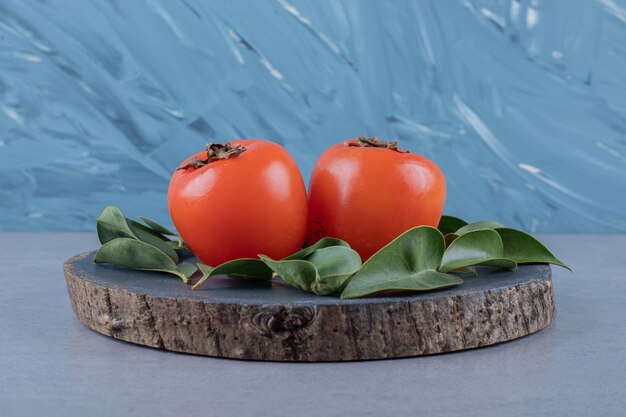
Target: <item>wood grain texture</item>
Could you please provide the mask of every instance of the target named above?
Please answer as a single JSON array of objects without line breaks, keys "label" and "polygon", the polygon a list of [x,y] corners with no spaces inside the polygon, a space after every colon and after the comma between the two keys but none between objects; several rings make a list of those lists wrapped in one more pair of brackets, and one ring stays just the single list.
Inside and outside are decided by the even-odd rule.
[{"label": "wood grain texture", "polygon": [[164,274],[149,273],[93,264],[94,251],[71,258],[64,265],[67,286],[73,310],[79,320],[97,332],[125,341],[174,351],[229,358],[282,361],[335,361],[392,358],[441,353],[490,345],[518,338],[542,329],[554,320],[556,313],[553,294],[550,267],[546,265],[527,265],[510,272],[496,272],[484,268],[477,277],[466,278],[464,285],[436,292],[397,296],[376,297],[352,300],[341,300],[336,297],[318,297],[281,284],[217,278],[209,282],[205,290],[193,292],[175,277]]}]

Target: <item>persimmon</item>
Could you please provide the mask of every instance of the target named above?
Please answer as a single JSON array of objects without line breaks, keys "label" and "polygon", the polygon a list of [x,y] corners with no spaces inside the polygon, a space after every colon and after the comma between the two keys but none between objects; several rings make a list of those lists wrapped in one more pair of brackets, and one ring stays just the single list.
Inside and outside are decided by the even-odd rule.
[{"label": "persimmon", "polygon": [[312,244],[324,236],[331,236],[345,240],[366,260],[377,251],[410,228],[422,225],[437,227],[443,210],[446,193],[445,175],[435,163],[423,156],[399,149],[396,141],[387,142],[374,138],[359,137],[330,147],[320,157],[314,166],[309,187],[308,230],[306,244]]},{"label": "persimmon", "polygon": [[203,263],[214,266],[233,259],[255,257],[259,254],[264,254],[274,259],[280,259],[301,249],[306,235],[307,213],[307,198],[304,182],[295,162],[287,150],[275,143],[264,140],[237,140],[223,145],[210,143],[205,150],[187,158],[173,174],[168,188],[168,206],[173,221],[180,234],[190,249]]}]

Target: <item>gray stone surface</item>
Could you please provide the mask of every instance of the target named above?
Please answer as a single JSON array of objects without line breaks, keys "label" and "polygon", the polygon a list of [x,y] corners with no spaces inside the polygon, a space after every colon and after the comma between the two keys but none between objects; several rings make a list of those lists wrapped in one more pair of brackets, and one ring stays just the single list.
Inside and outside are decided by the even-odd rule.
[{"label": "gray stone surface", "polygon": [[441,415],[461,416],[546,415],[623,415],[626,401],[626,236],[544,236],[540,237],[561,259],[573,266],[574,274],[555,267],[553,275],[558,313],[557,321],[546,329],[522,339],[485,348],[436,356],[367,362],[329,363],[274,363],[237,361],[180,354],[132,345],[102,336],[86,328],[74,318],[66,293],[61,263],[71,255],[98,247],[94,234],[48,233],[0,233],[0,397],[0,416],[133,415],[142,416],[217,415],[326,416]]}]

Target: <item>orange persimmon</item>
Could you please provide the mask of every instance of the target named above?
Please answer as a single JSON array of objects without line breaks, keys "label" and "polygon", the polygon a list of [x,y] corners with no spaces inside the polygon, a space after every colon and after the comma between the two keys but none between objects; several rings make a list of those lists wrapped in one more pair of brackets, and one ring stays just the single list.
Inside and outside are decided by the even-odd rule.
[{"label": "orange persimmon", "polygon": [[238,258],[252,258],[261,253],[278,260],[301,249],[306,233],[307,209],[306,191],[302,177],[295,162],[287,150],[277,144],[264,140],[236,140],[225,145],[209,144],[206,151],[200,152],[186,159],[173,175],[169,184],[168,197],[169,210],[175,226],[190,249],[203,263],[214,266]]},{"label": "orange persimmon", "polygon": [[331,146],[323,153],[314,166],[309,187],[308,230],[306,244],[310,245],[326,235],[346,240],[365,260],[406,230],[419,225],[437,226],[443,210],[446,193],[445,177],[440,168],[426,157],[398,149],[396,141],[386,142],[373,138],[360,137]]}]

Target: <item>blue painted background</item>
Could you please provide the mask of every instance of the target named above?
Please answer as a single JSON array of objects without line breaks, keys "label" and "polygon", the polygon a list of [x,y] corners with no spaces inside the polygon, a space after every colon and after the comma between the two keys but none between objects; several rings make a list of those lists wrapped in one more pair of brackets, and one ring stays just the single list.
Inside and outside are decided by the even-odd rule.
[{"label": "blue painted background", "polygon": [[280,142],[293,153],[307,181],[316,157],[329,145],[361,134],[400,139],[403,146],[434,159],[446,172],[449,188],[446,212],[474,220],[493,219],[534,232],[613,232],[626,230],[626,1],[607,0],[516,1],[512,0],[388,1],[297,1],[119,0],[115,1],[53,0],[1,0],[0,5],[0,230],[92,230],[95,218],[106,204],[117,204],[129,216],[143,214],[163,221],[168,218],[165,198],[169,175],[182,159],[211,139],[261,137]]}]

